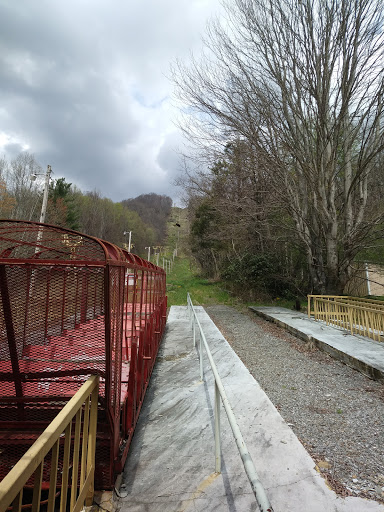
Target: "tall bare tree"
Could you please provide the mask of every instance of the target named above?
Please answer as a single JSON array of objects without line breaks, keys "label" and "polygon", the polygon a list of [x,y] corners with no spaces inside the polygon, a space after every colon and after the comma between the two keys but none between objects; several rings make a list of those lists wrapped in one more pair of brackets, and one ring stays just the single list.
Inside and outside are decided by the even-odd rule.
[{"label": "tall bare tree", "polygon": [[242,138],[257,157],[257,166],[268,174],[270,185],[279,196],[294,223],[297,236],[305,249],[313,290],[323,293],[341,293],[349,277],[352,260],[373,236],[383,235],[383,202],[374,192],[376,179],[381,184],[383,171],[379,163],[384,146],[383,130],[384,66],[383,1],[376,0],[227,0],[225,21],[212,23],[208,31],[206,41],[207,52],[202,60],[195,60],[188,66],[179,63],[173,71],[179,99],[188,106],[188,123],[183,122],[183,129],[194,143],[203,144],[217,158],[219,147],[234,138]]},{"label": "tall bare tree", "polygon": [[7,185],[8,191],[14,200],[14,207],[11,213],[11,218],[17,219],[38,220],[41,206],[42,198],[39,192],[39,185],[31,180],[31,175],[38,174],[43,176],[43,171],[33,154],[26,152],[22,152],[15,158],[9,162],[3,159],[3,170],[2,174]]}]

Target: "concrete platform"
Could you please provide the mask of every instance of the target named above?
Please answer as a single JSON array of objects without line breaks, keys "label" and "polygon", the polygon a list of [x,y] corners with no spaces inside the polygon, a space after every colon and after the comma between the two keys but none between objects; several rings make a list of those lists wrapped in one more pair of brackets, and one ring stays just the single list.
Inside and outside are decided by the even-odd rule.
[{"label": "concrete platform", "polygon": [[[142,410],[124,472],[117,506],[120,512],[155,512],[220,511],[243,512],[259,510],[249,484],[223,408],[222,413],[222,474],[214,474],[215,462],[214,458],[213,377],[206,357],[204,363],[206,382],[200,382],[198,355],[193,346],[186,307],[171,307],[167,330]],[[198,308],[199,317],[242,433],[275,512],[384,512],[384,505],[351,496],[343,500],[330,490],[316,468],[314,462],[257,383],[202,308]]]},{"label": "concrete platform", "polygon": [[285,308],[277,307],[252,307],[248,308],[265,319],[273,322],[299,337],[308,341],[311,340],[322,350],[373,379],[378,380],[384,380],[384,343],[373,340],[369,338],[358,335],[351,335],[347,331],[331,326],[327,326],[325,322],[317,321],[310,317],[306,314],[289,310]]}]

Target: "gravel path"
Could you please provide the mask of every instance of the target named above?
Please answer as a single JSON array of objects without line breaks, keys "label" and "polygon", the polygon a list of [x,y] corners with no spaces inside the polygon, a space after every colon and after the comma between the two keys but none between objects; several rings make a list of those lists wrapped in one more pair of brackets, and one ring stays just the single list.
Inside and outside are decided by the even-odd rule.
[{"label": "gravel path", "polygon": [[258,317],[253,313],[247,311],[241,312],[229,306],[206,306],[207,312],[246,366],[314,459],[332,488],[341,496],[354,495],[384,502],[384,384],[370,379],[290,334],[283,329]]}]

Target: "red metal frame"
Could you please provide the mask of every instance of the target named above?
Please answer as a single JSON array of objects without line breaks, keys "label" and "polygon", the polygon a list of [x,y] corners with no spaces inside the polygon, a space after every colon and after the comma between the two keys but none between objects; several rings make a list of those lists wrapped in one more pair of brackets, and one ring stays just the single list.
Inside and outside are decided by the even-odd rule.
[{"label": "red metal frame", "polygon": [[113,488],[116,474],[122,470],[155,361],[166,320],[165,274],[164,270],[110,243],[80,233],[50,225],[21,221],[0,220],[0,480],[10,468],[86,379],[93,373],[101,376],[96,459],[96,488]]}]

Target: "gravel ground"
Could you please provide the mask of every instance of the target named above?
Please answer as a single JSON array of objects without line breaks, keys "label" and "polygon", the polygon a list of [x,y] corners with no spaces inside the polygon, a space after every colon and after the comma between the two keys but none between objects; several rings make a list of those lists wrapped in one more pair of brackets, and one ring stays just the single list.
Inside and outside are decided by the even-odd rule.
[{"label": "gravel ground", "polygon": [[316,462],[324,477],[335,491],[341,496],[354,495],[384,502],[384,383],[371,380],[272,323],[266,321],[247,311],[242,312],[227,306],[208,306],[204,308],[225,337]]}]

